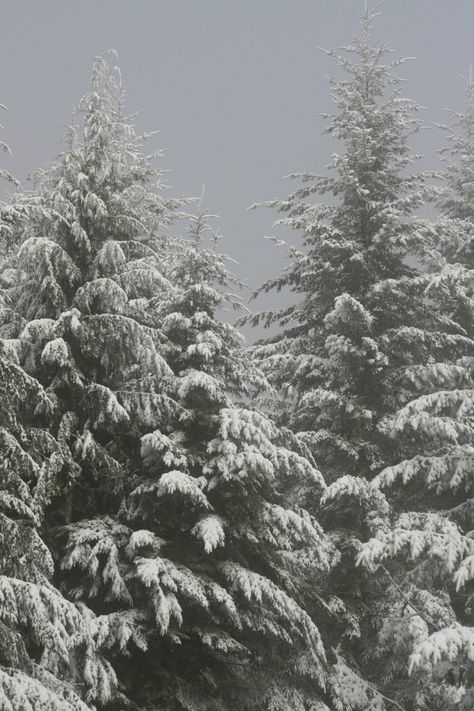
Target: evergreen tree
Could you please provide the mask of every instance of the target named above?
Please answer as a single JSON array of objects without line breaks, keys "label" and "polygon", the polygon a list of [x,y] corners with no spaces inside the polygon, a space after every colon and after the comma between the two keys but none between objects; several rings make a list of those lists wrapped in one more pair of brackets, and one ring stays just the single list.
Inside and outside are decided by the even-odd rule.
[{"label": "evergreen tree", "polygon": [[225,259],[214,249],[204,249],[205,214],[200,214],[192,221],[191,242],[182,244],[170,265],[170,281],[179,287],[162,306],[162,330],[172,343],[168,360],[177,379],[175,399],[180,407],[169,431],[156,430],[141,436],[143,465],[123,508],[122,519],[146,526],[148,536],[161,542],[163,559],[149,554],[141,563],[140,576],[148,574],[151,590],[145,602],[156,596],[155,613],[159,630],[170,634],[170,646],[159,652],[157,639],[138,683],[151,682],[153,692],[166,708],[243,708],[305,709],[309,704],[325,709],[322,699],[331,697],[330,682],[319,630],[304,608],[311,580],[314,594],[335,553],[314,518],[300,506],[304,489],[312,497],[325,486],[320,475],[290,438],[259,413],[237,405],[236,400],[264,382],[257,369],[241,354],[242,338],[233,327],[216,318],[215,310],[239,304],[228,288],[237,282],[227,271]]},{"label": "evergreen tree", "polygon": [[414,160],[408,144],[408,136],[420,127],[414,115],[418,105],[400,95],[396,70],[405,60],[399,59],[384,63],[388,47],[370,43],[370,29],[375,16],[367,10],[362,17],[362,31],[341,54],[327,50],[348,78],[329,81],[337,113],[324,115],[329,121],[326,133],[340,142],[343,152],[334,154],[327,175],[299,174],[290,177],[301,178],[303,185],[284,199],[263,203],[283,213],[278,223],[302,233],[303,249],[289,248],[290,261],[282,275],[265,283],[263,291],[287,288],[300,297],[298,303],[252,317],[253,323],[280,324],[284,329],[281,335],[255,350],[282,396],[282,417],[307,442],[330,481],[343,474],[370,476],[386,460],[375,425],[393,401],[393,384],[385,383],[390,348],[403,349],[390,343],[401,328],[417,324],[420,314],[412,304],[418,270],[406,261],[427,225],[413,213],[422,204],[424,176],[407,173]]},{"label": "evergreen tree", "polygon": [[[405,656],[412,674],[418,671],[429,673],[433,689],[430,708],[468,710],[474,704],[473,626],[472,607],[473,583],[473,505],[472,466],[474,451],[473,405],[474,399],[473,261],[472,247],[474,220],[471,201],[474,170],[474,87],[469,80],[465,113],[455,115],[455,122],[448,130],[448,146],[442,153],[448,164],[443,187],[437,191],[441,215],[433,241],[426,253],[431,272],[428,294],[433,307],[448,320],[456,337],[456,350],[451,354],[444,352],[442,363],[420,366],[417,376],[421,386],[419,396],[408,403],[384,424],[397,444],[400,461],[382,471],[372,484],[390,492],[396,515],[391,526],[379,529],[363,550],[360,561],[367,566],[386,565],[396,579],[393,606],[388,609],[381,646],[385,652],[396,645]],[[421,692],[412,708],[425,708]],[[432,377],[436,367],[439,377]]]},{"label": "evergreen tree", "polygon": [[[51,711],[85,711],[89,707],[80,698],[92,702],[107,701],[116,685],[115,675],[109,663],[102,657],[96,633],[96,618],[65,599],[54,584],[54,562],[44,539],[46,511],[62,476],[73,475],[77,468],[66,445],[72,429],[71,412],[62,415],[54,400],[23,362],[25,343],[41,339],[50,324],[40,320],[26,322],[14,309],[13,285],[18,274],[8,261],[12,216],[18,214],[12,205],[2,204],[0,218],[2,273],[0,282],[0,542],[0,708],[6,711],[47,709]],[[17,185],[16,181],[5,171],[0,171],[0,176]]]},{"label": "evergreen tree", "polygon": [[414,677],[412,687],[406,683],[407,658],[402,649],[381,643],[379,629],[384,626],[393,585],[382,569],[370,577],[355,565],[363,541],[390,527],[390,509],[382,491],[370,486],[369,481],[398,457],[398,445],[392,440],[386,418],[426,389],[437,389],[449,378],[462,377],[454,361],[462,354],[468,355],[472,344],[445,312],[437,310],[426,293],[432,286],[433,275],[420,271],[420,259],[438,233],[435,225],[417,214],[426,197],[430,175],[409,172],[416,158],[409,147],[409,137],[421,126],[416,118],[417,105],[400,94],[397,70],[404,59],[387,60],[388,47],[371,42],[370,31],[375,15],[366,9],[362,17],[362,30],[341,53],[327,52],[345,73],[345,79],[331,79],[331,94],[337,113],[325,115],[329,124],[325,132],[339,142],[340,152],[334,154],[327,175],[299,174],[303,185],[284,199],[264,203],[282,212],[281,224],[302,233],[303,248],[289,247],[290,261],[282,275],[264,285],[263,290],[288,289],[300,298],[296,304],[253,317],[254,323],[280,324],[283,333],[253,349],[269,378],[281,395],[276,408],[276,422],[288,424],[314,456],[329,486],[320,502],[322,520],[342,554],[340,563],[331,573],[328,590],[339,609],[328,635],[341,658],[382,689],[395,704],[400,694],[411,697],[424,681]]},{"label": "evergreen tree", "polygon": [[[142,298],[161,289],[165,280],[156,266],[161,264],[163,236],[158,230],[169,223],[178,205],[152,183],[159,176],[135,135],[131,121],[122,117],[122,93],[118,71],[99,58],[95,64],[91,92],[81,101],[82,127],[71,128],[68,152],[41,174],[34,194],[16,196],[8,213],[19,210],[23,242],[17,255],[11,258],[2,276],[2,409],[4,468],[2,487],[5,512],[2,530],[5,548],[3,579],[2,655],[11,671],[1,675],[7,709],[85,708],[83,703],[103,705],[121,698],[113,669],[101,655],[115,645],[123,649],[128,630],[135,635],[126,617],[114,617],[68,601],[57,590],[65,587],[49,553],[58,525],[76,520],[91,510],[102,513],[113,499],[119,503],[127,442],[122,440],[120,426],[130,418],[108,385],[113,378],[123,384],[152,380],[170,371],[158,353],[157,335],[146,325],[149,317]],[[107,275],[121,272],[116,282]],[[141,397],[132,388],[130,396]]]}]

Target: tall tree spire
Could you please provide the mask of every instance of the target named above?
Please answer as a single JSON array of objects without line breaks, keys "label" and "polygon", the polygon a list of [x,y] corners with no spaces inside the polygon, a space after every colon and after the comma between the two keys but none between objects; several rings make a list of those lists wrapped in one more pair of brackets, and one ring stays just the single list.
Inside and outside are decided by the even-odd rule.
[{"label": "tall tree spire", "polygon": [[361,18],[362,29],[340,53],[326,50],[346,76],[341,79],[329,79],[336,113],[324,115],[328,122],[326,133],[338,142],[341,151],[333,154],[327,176],[308,173],[292,175],[302,181],[302,186],[282,200],[263,203],[283,213],[279,223],[302,234],[303,248],[289,248],[289,263],[282,275],[266,283],[261,290],[289,288],[298,300],[290,306],[253,317],[253,322],[280,323],[285,330],[270,343],[255,350],[283,397],[282,415],[295,431],[302,433],[328,478],[332,479],[342,472],[368,475],[383,463],[376,424],[393,398],[384,381],[391,352],[401,347],[391,342],[399,328],[419,324],[420,312],[412,306],[417,272],[406,259],[420,238],[425,224],[414,214],[423,201],[424,176],[407,172],[415,159],[407,143],[411,133],[419,129],[416,103],[401,96],[397,71],[405,59],[388,60],[389,48],[371,42],[370,29],[375,15],[367,10]]}]

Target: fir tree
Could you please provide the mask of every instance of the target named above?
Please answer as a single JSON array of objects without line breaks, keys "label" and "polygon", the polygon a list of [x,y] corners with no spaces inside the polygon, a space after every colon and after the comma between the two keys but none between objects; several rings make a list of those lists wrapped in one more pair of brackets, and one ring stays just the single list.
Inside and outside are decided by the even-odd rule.
[{"label": "fir tree", "polygon": [[[441,363],[430,363],[418,369],[419,396],[409,402],[384,424],[396,443],[401,461],[383,470],[372,483],[390,493],[397,515],[391,526],[379,529],[361,553],[360,562],[369,567],[381,564],[392,579],[393,606],[389,607],[383,630],[382,648],[399,647],[411,674],[429,674],[432,689],[431,708],[470,710],[474,701],[474,685],[472,609],[473,576],[472,559],[472,469],[474,437],[472,418],[474,396],[473,355],[472,243],[474,220],[471,202],[474,161],[474,87],[469,80],[465,113],[455,115],[455,123],[448,129],[448,147],[441,153],[448,163],[443,186],[437,192],[441,215],[433,241],[429,245],[426,257],[431,274],[427,292],[432,305],[451,326],[454,349],[448,353],[445,348]],[[410,708],[425,708],[422,689]]]},{"label": "fir tree", "polygon": [[162,261],[163,229],[171,221],[179,203],[164,197],[150,156],[143,155],[142,140],[135,136],[131,120],[122,117],[122,92],[118,70],[99,58],[95,64],[91,91],[79,105],[83,125],[71,128],[68,149],[61,159],[40,174],[35,193],[15,196],[11,209],[21,213],[22,245],[3,273],[2,346],[2,414],[5,466],[2,487],[6,513],[13,515],[3,523],[7,555],[4,562],[4,644],[11,673],[1,677],[10,709],[28,708],[26,698],[33,709],[85,708],[83,703],[104,706],[121,698],[112,666],[101,655],[126,646],[127,636],[141,645],[140,636],[125,616],[118,618],[66,600],[57,590],[66,589],[50,552],[59,525],[79,521],[87,513],[101,514],[119,504],[128,443],[123,424],[131,419],[110,386],[127,388],[136,408],[140,406],[140,386],[152,398],[154,382],[170,372],[158,350],[162,342],[148,323],[153,313],[150,295],[158,293],[166,282],[158,268]]},{"label": "fir tree", "polygon": [[[313,580],[314,594],[335,553],[315,519],[301,507],[303,488],[313,496],[325,486],[318,471],[289,437],[259,413],[237,405],[236,400],[264,382],[257,369],[241,354],[242,338],[234,328],[216,318],[215,310],[239,304],[234,294],[227,291],[236,281],[227,270],[226,261],[216,250],[203,247],[206,224],[204,212],[192,221],[191,242],[181,244],[170,265],[170,281],[179,288],[162,307],[162,329],[172,345],[167,359],[177,379],[175,397],[179,409],[169,431],[156,430],[141,436],[143,466],[131,492],[124,500],[122,519],[145,526],[148,538],[160,542],[162,558],[149,554],[141,559],[139,575],[152,588],[145,600],[156,598],[155,613],[159,630],[171,637],[163,653],[156,646],[143,673],[160,692],[159,700],[167,698],[167,708],[305,708],[308,703],[325,709],[322,699],[331,697],[330,680],[319,630],[305,610],[308,582]],[[163,674],[170,680],[163,690]]]},{"label": "fir tree", "polygon": [[[372,577],[354,566],[363,541],[390,526],[390,509],[383,493],[367,483],[398,456],[397,447],[384,424],[389,414],[406,405],[429,384],[434,389],[459,371],[443,364],[443,360],[456,360],[460,353],[469,354],[471,344],[447,316],[435,309],[426,294],[434,276],[420,271],[419,260],[438,233],[434,225],[416,213],[426,199],[430,176],[409,171],[416,158],[409,146],[410,135],[421,127],[416,115],[419,106],[401,96],[397,71],[405,59],[388,60],[388,47],[371,43],[370,32],[375,15],[366,9],[362,17],[362,30],[341,53],[327,52],[345,73],[345,79],[331,79],[331,95],[337,111],[324,117],[329,121],[326,133],[339,142],[340,152],[333,154],[327,175],[301,174],[302,186],[284,199],[264,203],[283,213],[277,223],[302,233],[303,247],[289,247],[290,261],[282,275],[264,285],[263,290],[288,288],[300,301],[285,308],[256,316],[252,321],[281,325],[282,333],[270,341],[257,346],[253,351],[281,395],[275,407],[277,422],[288,424],[313,455],[330,485],[320,500],[322,519],[342,553],[341,562],[331,574],[328,590],[340,607],[328,635],[339,654],[397,703],[399,683],[409,695],[415,687],[406,686],[406,657],[397,647],[384,646],[393,659],[386,661],[377,631],[384,623],[392,583],[382,571]],[[428,371],[424,368],[427,358],[433,365]]]},{"label": "fir tree", "polygon": [[[414,161],[407,139],[420,125],[414,116],[418,105],[400,95],[396,70],[405,60],[397,59],[384,63],[389,48],[371,43],[370,29],[375,16],[368,11],[362,16],[362,31],[341,54],[327,50],[348,78],[329,80],[337,113],[323,115],[329,121],[326,133],[341,143],[343,152],[334,154],[327,175],[297,174],[290,177],[302,179],[302,186],[284,199],[263,203],[284,214],[278,223],[302,233],[303,249],[289,248],[290,261],[282,275],[264,284],[263,291],[287,288],[300,297],[296,304],[252,317],[253,323],[280,324],[284,329],[281,335],[255,351],[283,396],[283,419],[301,436],[317,457],[324,473],[332,480],[343,473],[368,476],[385,462],[375,426],[393,397],[384,382],[391,344],[381,337],[416,323],[420,315],[412,306],[417,270],[405,261],[427,225],[413,214],[423,201],[423,176],[406,172]],[[318,201],[318,196],[327,196],[327,201]]]},{"label": "fir tree", "polygon": [[[40,341],[52,324],[38,319],[28,323],[15,311],[14,286],[18,273],[9,262],[12,215],[18,214],[10,204],[1,204],[0,235],[2,242],[2,273],[0,281],[0,532],[0,707],[6,711],[27,710],[86,711],[90,706],[81,700],[105,702],[111,697],[116,684],[116,677],[109,663],[102,657],[96,633],[96,618],[68,601],[54,585],[54,565],[50,550],[45,543],[46,512],[63,476],[74,476],[77,467],[66,445],[73,426],[72,413],[62,415],[53,397],[30,372],[23,359],[28,342]],[[16,181],[5,171],[0,171],[0,176],[17,186]]]}]

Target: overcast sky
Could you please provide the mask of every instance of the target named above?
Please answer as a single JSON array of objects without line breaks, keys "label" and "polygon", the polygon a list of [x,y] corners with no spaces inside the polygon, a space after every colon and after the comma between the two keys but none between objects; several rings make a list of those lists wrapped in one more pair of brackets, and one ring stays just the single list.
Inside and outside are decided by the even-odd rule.
[{"label": "overcast sky", "polygon": [[[26,176],[58,153],[64,125],[70,120],[72,106],[87,89],[92,59],[110,47],[117,49],[127,94],[127,111],[144,110],[137,122],[140,130],[159,129],[158,146],[168,149],[161,165],[171,171],[168,180],[176,194],[199,195],[205,182],[205,203],[211,212],[219,214],[224,249],[240,262],[236,271],[254,287],[280,270],[282,263],[280,251],[263,237],[271,233],[274,216],[268,210],[246,211],[251,202],[284,195],[290,186],[282,179],[287,173],[308,170],[319,171],[327,162],[333,147],[321,133],[323,124],[317,115],[330,107],[326,75],[332,72],[331,62],[317,47],[339,47],[357,27],[361,0],[0,0],[0,101],[10,109],[2,117],[4,136],[14,154],[6,165],[26,186]],[[427,107],[423,117],[428,124],[446,120],[445,108],[462,108],[464,86],[458,74],[466,75],[474,58],[474,0],[385,0],[373,34],[401,54],[420,58],[402,67],[405,94]],[[417,148],[426,155],[430,166],[441,138],[433,129],[418,139]]]}]

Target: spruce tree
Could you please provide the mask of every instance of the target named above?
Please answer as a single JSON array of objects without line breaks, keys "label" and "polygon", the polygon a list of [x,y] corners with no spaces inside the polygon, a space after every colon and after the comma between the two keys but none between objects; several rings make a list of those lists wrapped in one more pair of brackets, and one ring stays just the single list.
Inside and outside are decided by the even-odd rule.
[{"label": "spruce tree", "polygon": [[[52,323],[39,319],[28,322],[16,311],[14,294],[19,272],[11,259],[12,216],[19,215],[10,203],[0,205],[1,268],[0,291],[0,542],[0,707],[6,711],[40,711],[86,711],[90,706],[84,702],[108,701],[116,684],[115,675],[109,663],[102,657],[96,633],[96,619],[67,600],[55,586],[53,558],[45,542],[46,512],[63,476],[73,476],[77,468],[66,445],[72,429],[71,413],[62,414],[54,399],[34,376],[24,358],[28,343],[40,340]],[[1,170],[0,177],[18,185],[8,172]]]},{"label": "spruce tree", "polygon": [[[382,471],[372,484],[389,492],[396,512],[391,527],[380,528],[361,553],[360,562],[369,567],[381,564],[397,579],[393,605],[387,611],[381,647],[384,652],[397,646],[412,674],[428,674],[432,687],[431,708],[468,710],[474,703],[473,629],[472,624],[473,566],[472,467],[474,452],[473,406],[474,398],[474,357],[473,244],[474,215],[471,204],[474,169],[474,87],[469,80],[465,112],[455,115],[454,124],[448,128],[448,146],[441,153],[448,163],[443,186],[436,191],[441,214],[433,240],[427,247],[426,262],[431,273],[427,293],[432,306],[451,324],[453,352],[442,351],[439,363],[428,363],[418,369],[419,396],[409,402],[384,424],[396,443],[400,461]],[[423,688],[409,708],[424,708]]]},{"label": "spruce tree", "polygon": [[[161,327],[172,345],[167,359],[177,379],[175,397],[180,409],[166,437],[160,429],[141,437],[144,467],[124,505],[124,519],[145,525],[149,535],[162,542],[164,559],[147,557],[139,563],[161,605],[156,613],[159,629],[171,633],[171,646],[160,653],[156,646],[143,673],[160,692],[159,699],[167,698],[167,708],[246,708],[304,709],[309,703],[325,709],[322,699],[334,695],[318,628],[305,610],[308,583],[313,580],[314,595],[335,553],[315,519],[300,506],[304,489],[312,496],[325,485],[313,464],[292,448],[296,444],[258,412],[237,405],[236,400],[264,382],[257,369],[241,354],[242,338],[234,328],[216,318],[216,311],[239,303],[228,288],[237,283],[227,270],[225,259],[215,249],[204,248],[205,214],[200,214],[193,220],[190,243],[182,243],[170,265],[170,281],[179,288],[163,306]],[[162,688],[164,672],[169,677],[168,687]],[[164,578],[166,568],[174,583]],[[183,651],[172,651],[178,641]]]},{"label": "spruce tree", "polygon": [[[280,396],[272,405],[278,423],[288,424],[313,455],[329,485],[319,504],[323,521],[343,556],[331,574],[327,591],[340,608],[327,635],[339,656],[384,691],[396,704],[400,686],[410,695],[414,688],[406,685],[406,656],[396,646],[383,648],[391,659],[384,658],[378,632],[385,620],[392,584],[381,569],[372,578],[355,564],[363,542],[379,531],[390,528],[390,508],[383,493],[368,482],[398,457],[397,446],[384,424],[388,415],[411,401],[429,377],[434,388],[444,381],[445,369],[435,364],[469,351],[470,343],[425,295],[433,277],[421,271],[420,260],[437,231],[433,223],[417,214],[426,199],[430,175],[411,172],[416,158],[409,145],[410,136],[421,127],[416,115],[419,106],[401,96],[397,71],[405,59],[389,60],[387,46],[372,43],[370,35],[375,14],[367,10],[362,15],[362,30],[341,53],[329,51],[345,78],[329,80],[336,113],[324,115],[328,122],[326,133],[338,141],[338,152],[333,155],[327,175],[299,174],[302,186],[284,199],[264,203],[283,214],[277,223],[302,234],[302,247],[289,247],[289,262],[282,275],[266,283],[262,290],[287,289],[299,300],[289,306],[253,317],[254,323],[280,324],[281,333],[253,350]],[[428,376],[423,376],[426,358],[435,363]]]},{"label": "spruce tree", "polygon": [[[122,117],[122,92],[118,71],[99,58],[94,67],[91,92],[81,101],[78,114],[83,116],[82,126],[71,127],[68,149],[61,159],[41,173],[34,193],[16,196],[1,215],[20,214],[21,249],[7,260],[2,275],[2,411],[4,463],[2,486],[4,506],[3,631],[3,655],[8,668],[2,676],[6,708],[71,709],[101,706],[122,701],[111,664],[101,657],[115,644],[123,649],[129,624],[126,616],[118,618],[63,598],[58,589],[66,589],[50,554],[58,527],[91,511],[103,513],[113,500],[118,506],[127,442],[121,441],[120,424],[130,419],[113,391],[104,384],[116,372],[119,380],[150,379],[170,370],[158,354],[153,332],[145,323],[149,317],[140,298],[160,290],[164,280],[156,266],[161,262],[163,236],[158,230],[169,223],[179,203],[165,198],[152,182],[159,177],[134,133],[131,121]],[[122,271],[120,284],[107,276],[118,270]],[[126,315],[120,306],[129,301]],[[127,357],[134,361],[127,372]],[[104,374],[110,358],[110,375]]]},{"label": "spruce tree", "polygon": [[282,419],[301,435],[317,458],[323,472],[331,481],[343,474],[368,476],[379,469],[387,456],[382,451],[375,425],[394,398],[384,381],[390,344],[382,340],[383,334],[417,322],[419,315],[413,307],[410,285],[418,274],[406,259],[422,236],[425,225],[414,213],[423,202],[424,176],[407,172],[415,159],[408,145],[409,134],[418,130],[417,104],[401,96],[396,70],[405,60],[384,61],[389,48],[371,42],[370,31],[375,15],[367,10],[362,17],[362,30],[340,54],[331,50],[326,52],[346,74],[345,79],[330,79],[331,93],[337,112],[323,115],[329,121],[325,133],[340,142],[342,152],[333,154],[327,175],[297,174],[289,177],[302,179],[302,186],[282,200],[262,203],[283,213],[278,223],[302,234],[303,248],[289,247],[289,263],[281,275],[267,282],[261,290],[288,289],[299,298],[295,304],[252,317],[253,323],[278,324],[284,328],[280,335],[255,350],[282,396]]}]

